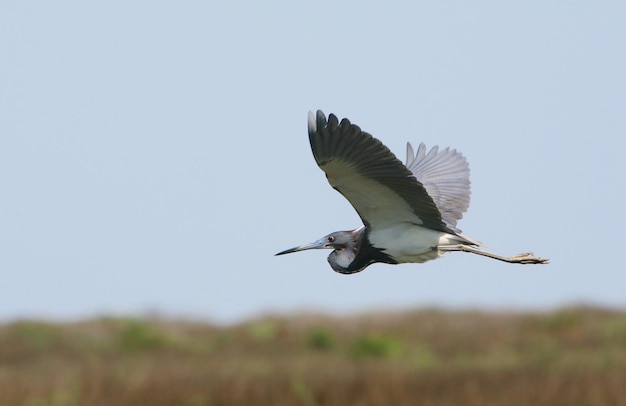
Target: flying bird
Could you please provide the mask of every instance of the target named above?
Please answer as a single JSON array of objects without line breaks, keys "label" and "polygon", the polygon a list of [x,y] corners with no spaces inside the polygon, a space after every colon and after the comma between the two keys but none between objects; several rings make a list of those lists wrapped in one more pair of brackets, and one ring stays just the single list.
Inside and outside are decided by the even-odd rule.
[{"label": "flying bird", "polygon": [[319,109],[316,114],[309,112],[308,123],[309,140],[316,163],[324,171],[331,186],[342,194],[353,205],[364,225],[352,231],[333,232],[314,242],[282,251],[275,255],[281,255],[311,249],[333,249],[327,260],[334,271],[344,274],[356,273],[377,262],[390,264],[421,263],[438,258],[447,252],[458,251],[473,253],[509,263],[532,264],[545,264],[549,260],[526,253],[507,257],[484,251],[481,243],[463,234],[456,226],[469,207],[470,195],[469,167],[465,157],[455,150],[433,148],[428,151],[422,142],[416,152],[407,142],[407,162],[403,164],[378,140],[345,118],[340,122],[333,113],[327,118]]}]

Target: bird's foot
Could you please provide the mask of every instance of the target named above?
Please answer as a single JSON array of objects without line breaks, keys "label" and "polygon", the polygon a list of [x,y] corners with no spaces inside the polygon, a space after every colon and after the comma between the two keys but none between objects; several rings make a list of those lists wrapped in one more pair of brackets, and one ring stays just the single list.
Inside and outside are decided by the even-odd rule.
[{"label": "bird's foot", "polygon": [[510,257],[510,262],[524,264],[545,264],[549,263],[549,259],[539,257],[535,256],[531,251],[526,253],[518,254]]}]

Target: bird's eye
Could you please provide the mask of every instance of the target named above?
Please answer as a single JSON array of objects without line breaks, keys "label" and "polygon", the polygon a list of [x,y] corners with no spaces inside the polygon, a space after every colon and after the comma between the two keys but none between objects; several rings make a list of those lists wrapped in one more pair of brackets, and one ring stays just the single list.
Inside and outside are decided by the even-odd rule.
[{"label": "bird's eye", "polygon": [[335,238],[332,236],[328,236],[327,239],[328,242],[330,243],[334,242]]}]

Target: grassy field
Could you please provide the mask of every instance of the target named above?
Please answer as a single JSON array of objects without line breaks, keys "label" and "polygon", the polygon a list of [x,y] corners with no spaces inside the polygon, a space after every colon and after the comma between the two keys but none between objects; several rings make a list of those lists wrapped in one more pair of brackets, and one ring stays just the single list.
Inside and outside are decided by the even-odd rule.
[{"label": "grassy field", "polygon": [[569,308],[547,313],[446,312],[435,310],[377,314],[338,318],[307,314],[291,317],[267,317],[228,327],[220,327],[201,323],[154,318],[144,319],[102,318],[75,323],[59,324],[36,321],[23,321],[0,326],[0,405],[434,405],[626,405],[626,313],[593,308]]}]

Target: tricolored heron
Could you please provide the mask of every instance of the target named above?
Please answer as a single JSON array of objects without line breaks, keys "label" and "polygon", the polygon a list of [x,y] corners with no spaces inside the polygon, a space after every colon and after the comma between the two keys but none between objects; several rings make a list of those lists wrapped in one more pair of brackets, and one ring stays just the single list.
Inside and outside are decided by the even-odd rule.
[{"label": "tricolored heron", "polygon": [[462,234],[456,224],[468,207],[470,198],[469,166],[464,156],[448,148],[440,150],[435,146],[428,153],[422,142],[415,154],[411,145],[407,143],[407,161],[405,166],[379,141],[344,118],[340,123],[334,114],[330,114],[327,120],[323,112],[318,110],[316,115],[309,111],[308,124],[309,139],[314,157],[319,167],[325,172],[330,185],[342,194],[357,211],[365,225],[352,231],[334,232],[312,243],[292,248],[275,254],[281,255],[309,249],[333,249],[327,260],[334,271],[345,274],[357,273],[376,262],[392,264],[407,263],[421,263],[440,257],[444,252],[457,251],[468,252],[511,263],[530,264],[544,264],[549,260],[526,253],[507,257],[488,252],[480,248],[481,243]]}]

